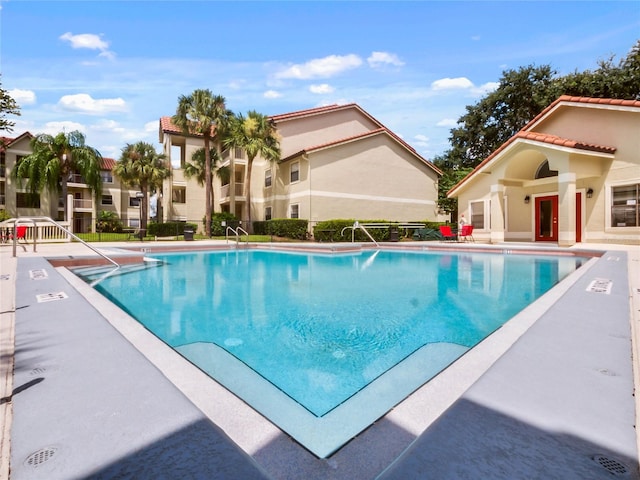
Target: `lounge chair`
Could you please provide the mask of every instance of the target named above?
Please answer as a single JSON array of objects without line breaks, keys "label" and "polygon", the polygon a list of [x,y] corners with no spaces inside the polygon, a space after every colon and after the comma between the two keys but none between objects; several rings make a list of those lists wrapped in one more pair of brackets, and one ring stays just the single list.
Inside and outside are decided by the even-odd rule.
[{"label": "lounge chair", "polygon": [[457,241],[457,234],[452,231],[451,226],[444,226],[444,225],[439,227],[441,235],[445,241]]},{"label": "lounge chair", "polygon": [[475,242],[475,240],[472,235],[473,231],[473,225],[468,224],[464,224],[466,225],[463,225],[460,232],[458,236],[460,240],[466,241],[470,241]]}]

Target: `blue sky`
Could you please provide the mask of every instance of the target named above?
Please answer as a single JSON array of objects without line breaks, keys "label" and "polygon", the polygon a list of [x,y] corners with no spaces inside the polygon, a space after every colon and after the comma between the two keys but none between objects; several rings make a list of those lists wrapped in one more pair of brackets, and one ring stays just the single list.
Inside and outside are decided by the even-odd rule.
[{"label": "blue sky", "polygon": [[508,2],[462,1],[354,1],[268,1],[46,1],[4,0],[0,2],[0,60],[2,86],[19,102],[22,111],[12,135],[80,129],[86,136],[88,144],[99,149],[104,156],[118,158],[125,144],[144,140],[158,147],[158,119],[175,113],[178,97],[203,87],[225,97],[229,109],[241,114],[253,109],[270,116],[330,104],[355,102],[429,159],[447,150],[449,131],[469,106],[497,85],[503,71],[529,65],[549,64],[561,74],[597,68],[597,61],[614,56],[618,62],[640,37],[640,1],[512,1]]}]

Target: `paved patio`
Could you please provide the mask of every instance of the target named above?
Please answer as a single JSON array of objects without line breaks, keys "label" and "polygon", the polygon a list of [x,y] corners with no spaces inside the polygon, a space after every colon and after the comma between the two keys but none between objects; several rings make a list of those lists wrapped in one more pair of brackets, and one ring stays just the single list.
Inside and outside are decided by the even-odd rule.
[{"label": "paved patio", "polygon": [[[1,415],[3,425],[0,478],[23,479],[112,478],[289,478],[356,479],[561,478],[566,479],[639,478],[633,370],[631,356],[638,357],[637,343],[631,345],[640,317],[640,247],[601,247],[608,252],[577,272],[554,294],[512,321],[445,375],[441,375],[328,459],[317,459],[235,397],[182,360],[115,307],[106,305],[62,269],[54,269],[45,258],[91,256],[81,245],[39,245],[37,253],[21,248],[14,259],[8,246],[0,246],[0,352],[2,356]],[[610,281],[611,292],[595,292],[588,286],[597,279]]]}]

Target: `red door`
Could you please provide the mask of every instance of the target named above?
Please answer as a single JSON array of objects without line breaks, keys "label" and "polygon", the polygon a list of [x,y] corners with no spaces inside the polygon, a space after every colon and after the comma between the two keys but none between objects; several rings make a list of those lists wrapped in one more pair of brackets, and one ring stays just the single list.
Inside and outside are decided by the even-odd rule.
[{"label": "red door", "polygon": [[558,195],[552,196],[536,197],[535,202],[535,241],[558,241]]}]

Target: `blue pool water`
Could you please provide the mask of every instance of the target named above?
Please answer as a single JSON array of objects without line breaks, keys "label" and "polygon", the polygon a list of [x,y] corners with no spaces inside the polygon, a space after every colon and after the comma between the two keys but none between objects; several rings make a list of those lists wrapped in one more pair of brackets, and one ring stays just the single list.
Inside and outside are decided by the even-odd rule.
[{"label": "blue pool water", "polygon": [[[299,253],[253,250],[157,254],[148,268],[124,269],[99,281],[95,288],[143,324],[150,331],[271,419],[270,406],[260,405],[264,398],[252,399],[252,380],[242,380],[239,366],[247,370],[251,376],[267,383],[319,420],[374,384],[392,381],[394,393],[375,394],[383,403],[374,407],[376,419],[459,357],[585,262],[582,257],[383,251],[365,251],[347,254]],[[412,357],[411,374],[396,375],[403,363]],[[97,279],[100,273],[78,272],[87,282]],[[386,379],[391,371],[396,372],[393,380]]]}]

